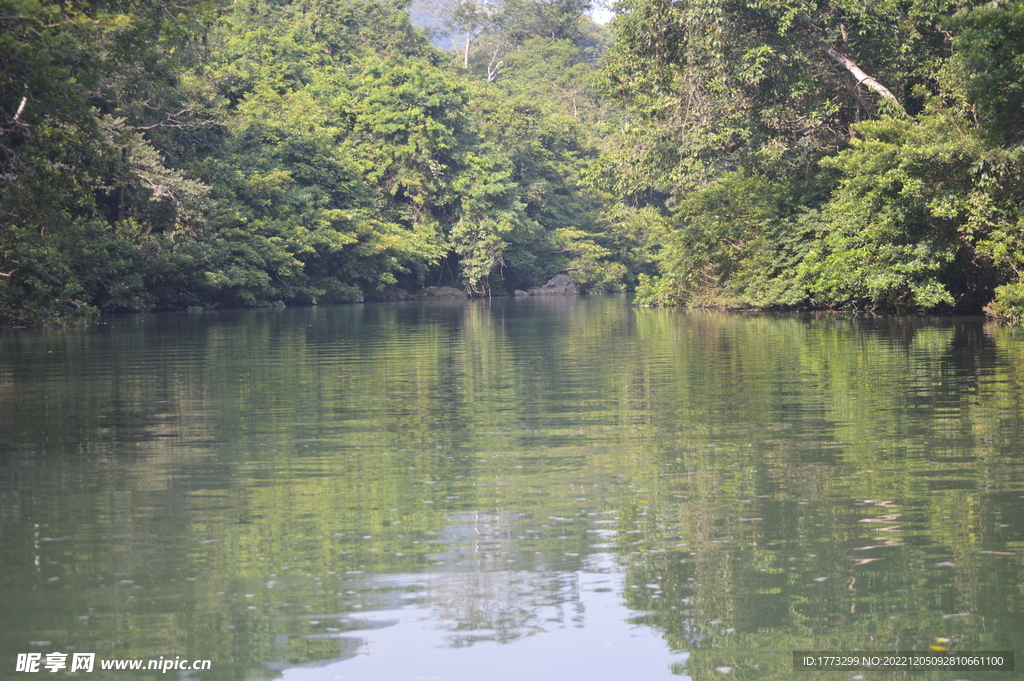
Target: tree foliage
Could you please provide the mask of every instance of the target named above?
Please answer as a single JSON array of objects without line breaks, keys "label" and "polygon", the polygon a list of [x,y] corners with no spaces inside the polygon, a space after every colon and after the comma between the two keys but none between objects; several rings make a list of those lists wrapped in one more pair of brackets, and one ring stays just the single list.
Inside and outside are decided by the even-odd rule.
[{"label": "tree foliage", "polygon": [[395,0],[241,0],[226,6],[205,0],[44,4],[31,0],[0,1],[0,319],[5,324],[56,323],[101,311],[247,305],[312,304],[392,297],[431,284],[456,285],[476,295],[506,295],[566,272],[584,292],[638,288],[640,300],[651,304],[989,312],[1020,318],[1024,235],[1024,56],[1024,5],[1018,2],[795,0],[620,0],[613,37],[584,16],[585,0],[518,0],[438,3],[456,54],[436,49]]},{"label": "tree foliage", "polygon": [[594,167],[596,181],[628,205],[657,206],[673,222],[659,257],[659,276],[645,281],[640,299],[657,304],[978,311],[995,296],[1004,314],[1019,276],[1017,254],[1024,205],[1020,201],[1021,59],[1021,3],[952,3],[938,0],[892,3],[690,0],[674,3],[625,0],[617,5],[616,46],[603,70],[604,87],[627,105],[628,117],[610,152]]},{"label": "tree foliage", "polygon": [[200,0],[170,6],[160,0],[131,3],[81,2],[47,5],[28,0],[4,0],[0,14],[0,318],[5,324],[55,323],[98,311],[356,301],[442,281],[485,295],[537,284],[568,266],[554,235],[571,213],[578,225],[597,216],[599,203],[579,179],[579,171],[593,153],[572,116],[564,112],[563,91],[582,97],[593,67],[570,38],[579,37],[580,4],[509,4],[502,9],[503,57],[521,49],[538,32],[552,33],[561,62],[573,75],[561,78],[559,90],[530,98],[527,80],[538,58],[526,49],[502,84],[453,66],[411,22],[402,5],[386,0],[335,0],[325,2],[246,0],[223,6]]}]

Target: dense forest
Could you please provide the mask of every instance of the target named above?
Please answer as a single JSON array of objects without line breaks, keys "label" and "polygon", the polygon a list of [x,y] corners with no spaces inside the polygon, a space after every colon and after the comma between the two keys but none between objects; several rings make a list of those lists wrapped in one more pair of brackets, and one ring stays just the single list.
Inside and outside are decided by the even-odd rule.
[{"label": "dense forest", "polygon": [[1024,308],[1024,284],[1020,282],[1024,220],[1024,1],[884,0],[873,2],[782,0],[623,0],[618,6],[615,46],[603,67],[606,88],[628,106],[631,120],[617,149],[600,160],[607,183],[621,202],[654,203],[670,219],[657,255],[659,276],[642,280],[640,298],[651,303],[753,307],[867,308],[897,311],[980,312],[1016,318]]},{"label": "dense forest", "polygon": [[393,298],[434,285],[456,286],[478,296],[506,295],[566,272],[582,291],[637,289],[639,302],[658,305],[988,312],[1015,319],[1024,309],[1024,2],[791,0],[620,0],[608,29],[587,18],[588,0],[424,0],[417,8],[435,17],[431,30],[415,27],[402,0],[96,0],[90,1],[0,0],[0,323],[13,325],[62,323],[108,311],[331,303]]}]

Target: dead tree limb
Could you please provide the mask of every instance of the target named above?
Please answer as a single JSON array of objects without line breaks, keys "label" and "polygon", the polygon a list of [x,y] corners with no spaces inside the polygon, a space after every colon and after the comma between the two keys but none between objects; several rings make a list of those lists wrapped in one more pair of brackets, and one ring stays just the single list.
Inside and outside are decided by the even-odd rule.
[{"label": "dead tree limb", "polygon": [[21,100],[16,112],[12,120],[13,122],[17,122],[23,111],[25,107],[27,100],[27,95],[21,99]]},{"label": "dead tree limb", "polygon": [[857,85],[862,84],[873,90],[887,100],[896,106],[902,113],[906,113],[904,109],[896,97],[883,85],[873,77],[866,73],[844,54],[827,45],[822,45],[819,49],[846,69],[856,80]]}]

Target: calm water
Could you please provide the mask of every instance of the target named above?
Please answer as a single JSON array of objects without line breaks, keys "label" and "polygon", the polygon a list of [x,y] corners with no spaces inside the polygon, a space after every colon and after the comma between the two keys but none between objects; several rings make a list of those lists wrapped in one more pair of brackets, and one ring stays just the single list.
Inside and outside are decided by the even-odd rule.
[{"label": "calm water", "polygon": [[[562,300],[511,300],[122,317],[85,329],[5,332],[0,337],[0,677],[40,678],[14,672],[19,653],[96,652],[96,671],[83,678],[564,680],[681,679],[850,679],[851,672],[793,672],[792,650],[923,650],[945,636],[960,650],[1024,650],[1024,333],[974,320],[751,316],[633,309],[621,296]],[[101,659],[209,658],[210,672],[102,672]],[[1022,672],[927,672],[923,679],[1019,679]],[[867,671],[864,678],[905,678],[903,673]]]}]

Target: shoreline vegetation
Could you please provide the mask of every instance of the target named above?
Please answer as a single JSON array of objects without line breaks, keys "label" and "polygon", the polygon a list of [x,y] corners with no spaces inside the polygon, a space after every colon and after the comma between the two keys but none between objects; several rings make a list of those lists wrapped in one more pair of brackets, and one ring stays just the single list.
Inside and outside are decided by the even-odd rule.
[{"label": "shoreline vegetation", "polygon": [[70,1],[0,0],[0,326],[61,325],[111,312],[347,303],[444,290],[474,297],[517,296],[563,275],[577,292],[635,291],[638,305],[787,310],[867,310],[902,313],[980,314],[1017,323],[1024,309],[1024,2],[793,0],[618,0],[609,27],[588,18],[589,0],[333,0]]}]

